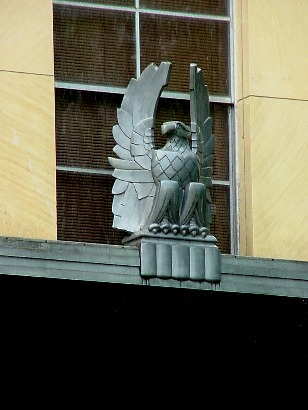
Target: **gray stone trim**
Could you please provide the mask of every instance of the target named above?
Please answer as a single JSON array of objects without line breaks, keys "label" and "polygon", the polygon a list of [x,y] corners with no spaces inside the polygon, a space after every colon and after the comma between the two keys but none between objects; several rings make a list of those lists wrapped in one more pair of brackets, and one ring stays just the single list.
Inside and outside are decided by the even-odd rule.
[{"label": "gray stone trim", "polygon": [[0,274],[42,277],[64,279],[117,283],[138,284],[142,283],[139,273],[140,258],[138,250],[130,247],[71,242],[33,240],[16,238],[0,238]]},{"label": "gray stone trim", "polygon": [[205,290],[259,294],[305,298],[308,298],[308,262],[274,259],[222,255],[222,276],[220,285],[186,280],[152,278],[144,280],[140,277],[140,260],[139,249],[134,246],[107,245],[72,242],[51,241],[1,237],[0,242],[0,275],[8,275],[27,276],[89,281],[117,283]]}]

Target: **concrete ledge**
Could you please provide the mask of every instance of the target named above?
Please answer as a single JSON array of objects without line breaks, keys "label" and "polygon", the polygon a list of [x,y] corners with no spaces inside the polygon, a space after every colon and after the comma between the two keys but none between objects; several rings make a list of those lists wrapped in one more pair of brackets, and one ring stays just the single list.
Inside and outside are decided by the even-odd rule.
[{"label": "concrete ledge", "polygon": [[224,255],[222,263],[222,272],[227,274],[251,276],[255,276],[277,278],[308,280],[308,262],[278,259],[274,259],[250,257],[245,257],[228,255]]},{"label": "concrete ledge", "polygon": [[140,257],[138,248],[133,246],[107,245],[71,242],[32,240],[26,239],[1,237],[0,242],[0,274],[76,280],[131,284],[216,291],[272,295],[304,298],[308,298],[308,262],[222,255],[222,279],[220,285],[212,284],[202,281],[150,278],[145,280],[140,277]]},{"label": "concrete ledge", "polygon": [[104,282],[138,284],[142,283],[139,273],[140,258],[138,250],[130,247],[72,242],[50,241],[32,240],[17,238],[0,238],[0,274],[18,275],[39,277]]}]

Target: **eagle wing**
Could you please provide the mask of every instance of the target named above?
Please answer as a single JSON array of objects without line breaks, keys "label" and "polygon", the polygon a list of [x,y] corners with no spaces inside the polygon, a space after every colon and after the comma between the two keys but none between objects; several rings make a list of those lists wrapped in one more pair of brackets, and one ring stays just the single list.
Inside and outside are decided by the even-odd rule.
[{"label": "eagle wing", "polygon": [[152,154],[155,147],[154,140],[154,132],[157,104],[163,88],[168,82],[171,63],[163,62],[157,67],[153,62],[144,70],[138,79],[131,79],[124,95],[121,106],[117,111],[117,118],[118,124],[113,127],[113,134],[116,144],[113,150],[119,158],[108,157],[109,161],[114,169],[113,175],[115,179],[112,191],[113,195],[113,202],[112,209],[114,216],[113,227],[131,232],[139,231],[151,212],[155,191],[155,184],[152,176],[151,167]]},{"label": "eagle wing", "polygon": [[212,179],[213,167],[212,167],[215,138],[212,132],[213,121],[210,116],[208,88],[205,84],[202,70],[195,64],[190,64],[190,113],[191,119],[192,149],[197,155],[199,163],[199,181],[205,185],[206,189],[206,199],[207,203],[206,210],[206,226],[209,228],[211,221],[211,201],[210,188],[212,184]]}]

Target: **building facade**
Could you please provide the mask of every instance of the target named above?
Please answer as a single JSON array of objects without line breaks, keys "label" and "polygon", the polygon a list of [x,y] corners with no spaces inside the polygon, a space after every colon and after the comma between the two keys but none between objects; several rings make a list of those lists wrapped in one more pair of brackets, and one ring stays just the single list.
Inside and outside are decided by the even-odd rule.
[{"label": "building facade", "polygon": [[[76,2],[60,0],[2,0],[0,14],[0,133],[0,282],[2,311],[7,312],[13,301],[18,310],[12,319],[3,320],[2,328],[18,361],[26,360],[18,344],[21,339],[29,349],[35,347],[32,357],[46,357],[46,345],[55,353],[55,363],[76,365],[75,345],[81,364],[83,348],[88,348],[84,361],[92,361],[106,367],[106,351],[112,360],[111,369],[117,356],[130,369],[136,367],[136,358],[141,357],[140,369],[159,368],[163,362],[180,370],[184,364],[191,370],[217,367],[217,351],[221,363],[239,366],[239,362],[263,366],[293,363],[307,364],[308,233],[308,165],[308,59],[308,1],[301,0],[225,0],[193,1],[196,11],[181,6],[182,2],[113,0]],[[91,159],[79,152],[83,139],[65,139],[78,128],[79,118],[89,111],[102,116],[111,135],[112,117],[108,116],[119,104],[128,79],[135,72],[127,68],[121,84],[115,82],[105,85],[65,78],[67,58],[74,52],[74,45],[67,43],[62,66],[58,47],[60,34],[70,35],[84,29],[78,17],[79,12],[95,25],[95,13],[125,13],[125,26],[131,30],[131,40],[138,38],[135,60],[137,75],[147,61],[142,48],[142,40],[150,35],[147,25],[156,23],[156,35],[166,15],[171,20],[165,38],[178,26],[172,21],[188,19],[197,31],[199,19],[195,14],[202,14],[202,24],[209,24],[204,40],[214,42],[211,56],[223,55],[221,62],[228,74],[219,71],[220,64],[212,65],[211,101],[219,146],[217,153],[221,174],[214,174],[214,229],[222,254],[222,280],[220,286],[202,282],[140,278],[140,256],[137,248],[121,245],[121,238],[111,230],[110,172],[100,161],[101,142],[94,141]],[[167,95],[161,111],[162,119],[171,101],[184,112],[186,97],[176,88]],[[86,117],[87,136],[97,132],[92,117]],[[118,32],[118,21],[110,19],[107,34]],[[105,53],[128,47],[115,41]],[[157,50],[149,42],[149,59]],[[143,38],[131,21],[143,28]],[[96,240],[96,234],[105,230],[108,234]],[[99,224],[91,214],[101,214]],[[37,317],[38,310],[44,314],[43,322]],[[81,332],[87,341],[81,344]],[[66,26],[65,19],[75,23]],[[93,193],[87,198],[87,187]],[[183,107],[175,101],[183,99]],[[222,174],[226,161],[228,170]],[[84,43],[85,54],[89,43]]]},{"label": "building facade", "polygon": [[[233,247],[224,252],[248,256],[308,261],[307,220],[308,198],[306,184],[308,170],[306,165],[307,149],[307,80],[308,72],[306,54],[306,22],[308,9],[305,1],[282,2],[277,0],[265,1],[238,1],[231,5],[230,25],[232,37],[229,63],[233,86],[230,92],[234,99],[234,123],[230,132],[230,142],[233,154],[231,166],[235,183],[230,224],[233,228]],[[2,40],[1,93],[2,162],[1,173],[1,236],[57,240],[57,208],[55,119],[54,36],[54,17],[52,1],[33,0],[25,2],[15,1],[4,1],[1,13]],[[53,7],[61,7],[59,0]],[[59,185],[63,181],[58,175]]]}]

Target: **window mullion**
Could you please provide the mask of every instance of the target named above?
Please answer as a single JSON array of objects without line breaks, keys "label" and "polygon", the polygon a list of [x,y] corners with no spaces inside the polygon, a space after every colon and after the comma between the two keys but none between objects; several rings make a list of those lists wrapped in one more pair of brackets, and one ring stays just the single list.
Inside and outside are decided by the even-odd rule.
[{"label": "window mullion", "polygon": [[229,108],[228,113],[229,145],[229,159],[230,199],[230,234],[231,254],[239,254],[239,237],[238,204],[237,172],[237,151],[235,123],[235,69],[234,65],[235,57],[234,29],[235,1],[229,1],[229,13],[230,17],[229,28],[229,74],[230,88],[229,93],[233,104]]},{"label": "window mullion", "polygon": [[135,43],[136,51],[136,78],[140,77],[141,72],[141,68],[140,53],[141,55],[140,48],[140,21],[139,4],[139,0],[135,0],[135,9],[136,7],[135,16],[135,39],[136,45]]},{"label": "window mullion", "polygon": [[195,13],[183,12],[164,10],[150,9],[140,8],[140,13],[145,14],[157,15],[161,15],[173,17],[187,18],[194,19],[201,19],[211,21],[226,21],[226,22],[230,21],[230,17],[226,16],[215,15],[207,14],[199,14]]},{"label": "window mullion", "polygon": [[[61,81],[55,81],[55,88],[64,89],[76,90],[80,91],[93,92],[103,93],[120,94],[125,94],[127,87],[120,87],[110,86],[96,85],[84,83],[77,83]],[[181,100],[189,100],[190,98],[189,93],[183,93],[175,91],[163,91],[161,97],[163,98]],[[232,104],[232,99],[230,96],[214,95],[210,95],[209,98],[210,102],[214,103],[227,104]]]},{"label": "window mullion", "polygon": [[57,165],[56,167],[57,171],[69,172],[73,173],[84,174],[103,175],[112,175],[112,170],[105,169],[101,168],[95,168],[79,167],[67,166]]}]

